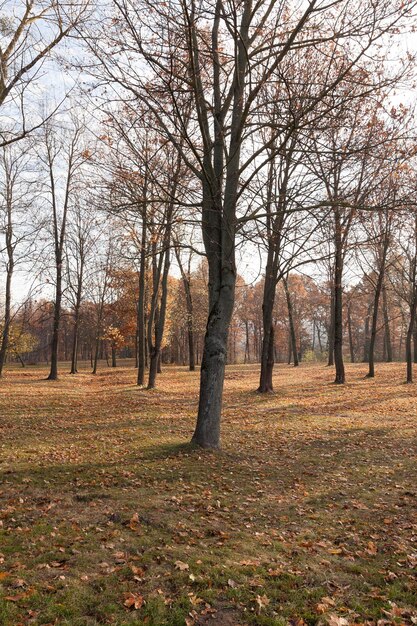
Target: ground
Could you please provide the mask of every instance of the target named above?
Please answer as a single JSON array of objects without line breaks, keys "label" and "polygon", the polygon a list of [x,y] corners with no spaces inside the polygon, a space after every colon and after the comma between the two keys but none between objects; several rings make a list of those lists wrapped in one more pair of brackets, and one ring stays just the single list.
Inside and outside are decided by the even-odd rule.
[{"label": "ground", "polygon": [[89,626],[100,624],[166,626],[213,624],[229,626],[303,624],[417,624],[417,479],[416,472],[417,386],[404,384],[404,364],[378,365],[376,380],[365,380],[366,366],[348,365],[346,386],[332,385],[333,373],[323,365],[277,366],[274,395],[256,394],[258,366],[231,366],[227,368],[221,452],[214,453],[193,449],[187,444],[192,434],[197,405],[198,375],[183,368],[166,368],[155,391],[137,389],[132,365],[113,370],[105,368],[94,378],[87,369],[75,377],[65,373],[57,383],[45,381],[46,369],[10,370],[0,384],[0,506],[0,624],[7,626],[34,624]]}]

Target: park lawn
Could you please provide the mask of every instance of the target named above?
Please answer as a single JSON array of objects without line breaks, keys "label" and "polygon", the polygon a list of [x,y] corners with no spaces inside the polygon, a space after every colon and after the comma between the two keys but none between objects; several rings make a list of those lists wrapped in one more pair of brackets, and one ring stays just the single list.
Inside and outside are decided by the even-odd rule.
[{"label": "park lawn", "polygon": [[198,375],[178,367],[166,367],[154,391],[136,388],[133,366],[101,370],[95,378],[86,370],[74,377],[64,372],[57,383],[44,381],[47,372],[38,368],[8,371],[0,384],[0,625],[36,624],[87,626],[98,624],[173,626],[198,624],[238,625],[325,624],[343,626],[353,623],[380,624],[417,624],[417,477],[416,473],[417,385],[404,385],[404,364],[377,365],[376,380],[365,380],[365,365],[347,365],[348,382],[344,387],[332,385],[333,372],[322,365],[277,366],[274,395],[257,395],[257,365],[227,367],[224,407],[222,452],[213,453],[189,447],[197,407]]}]

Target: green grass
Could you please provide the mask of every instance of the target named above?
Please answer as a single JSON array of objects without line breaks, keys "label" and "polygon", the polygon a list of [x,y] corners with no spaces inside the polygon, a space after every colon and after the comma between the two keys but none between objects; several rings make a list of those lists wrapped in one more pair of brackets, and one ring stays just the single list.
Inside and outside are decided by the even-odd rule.
[{"label": "green grass", "polygon": [[[343,388],[330,385],[331,371],[319,365],[277,369],[276,395],[255,395],[257,368],[253,366],[230,367],[226,382],[222,452],[208,453],[189,446],[196,411],[198,376],[180,368],[167,368],[152,394],[134,386],[134,369],[128,366],[92,377],[85,371],[76,377],[65,375],[56,383],[47,383],[42,368],[9,371],[0,386],[1,404],[0,623],[5,626],[62,624],[88,626],[97,624],[169,626],[203,624],[272,626],[335,623],[341,617],[350,623],[417,624],[416,549],[416,388],[402,385],[402,370],[396,364],[380,366],[377,379],[365,382],[363,366],[348,365],[349,384]],[[144,600],[139,610],[124,606],[129,593]]]}]

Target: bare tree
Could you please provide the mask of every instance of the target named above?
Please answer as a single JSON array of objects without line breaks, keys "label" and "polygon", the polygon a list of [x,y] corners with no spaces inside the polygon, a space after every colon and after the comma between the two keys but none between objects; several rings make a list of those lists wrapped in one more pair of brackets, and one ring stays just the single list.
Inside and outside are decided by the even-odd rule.
[{"label": "bare tree", "polygon": [[0,376],[2,375],[9,344],[10,331],[12,320],[12,281],[16,266],[24,260],[27,262],[30,252],[31,243],[39,225],[35,217],[33,210],[37,198],[36,187],[31,170],[31,161],[33,156],[28,150],[29,146],[23,144],[19,146],[6,146],[1,149],[0,160],[0,212],[1,218],[0,231],[4,236],[4,247],[2,251],[5,256],[5,266],[6,278],[4,299],[4,315],[0,348]]},{"label": "bare tree", "polygon": [[[351,58],[335,80],[339,83],[366,51],[371,52],[373,43],[406,15],[410,9],[401,4],[367,1],[349,11],[349,1],[340,0],[330,3],[312,0],[286,12],[284,2],[244,0],[236,6],[219,0],[198,3],[193,0],[159,5],[157,11],[151,1],[115,0],[116,19],[105,23],[105,37],[99,42],[87,38],[88,43],[100,61],[100,72],[148,108],[154,117],[162,137],[172,143],[201,184],[201,223],[209,270],[209,311],[201,370],[199,407],[193,443],[210,448],[219,448],[222,398],[229,328],[233,309],[237,273],[235,256],[237,228],[240,216],[239,202],[254,172],[269,160],[265,146],[258,141],[258,149],[247,151],[257,130],[270,124],[269,113],[261,98],[264,85],[269,82],[286,80],[279,71],[283,62],[292,50],[324,46],[322,53],[328,54],[328,40],[335,41],[332,53],[336,62],[346,37],[355,37]],[[303,110],[303,116],[312,111],[327,90],[332,91],[335,82],[331,81]],[[285,129],[279,127],[279,147],[287,142],[294,128],[292,123]]]},{"label": "bare tree", "polygon": [[[30,100],[33,96],[33,86],[42,84],[42,68],[56,47],[79,26],[88,15],[89,0],[70,0],[65,2],[46,0],[20,0],[16,2],[9,0],[3,0],[0,10],[5,11],[0,20],[0,107],[3,117],[0,132],[0,146],[8,145],[23,138],[35,130],[40,128],[52,114],[36,115],[30,105]],[[4,114],[12,121],[6,124]]]},{"label": "bare tree", "polygon": [[73,196],[79,182],[77,175],[81,166],[89,157],[89,151],[82,146],[83,128],[76,119],[69,129],[54,129],[50,124],[44,127],[44,149],[41,159],[46,170],[47,184],[46,182],[47,195],[51,211],[51,228],[54,263],[54,277],[55,287],[54,310],[51,350],[51,365],[48,380],[58,380],[58,352],[63,290],[63,278],[67,222],[71,203],[75,200]]}]

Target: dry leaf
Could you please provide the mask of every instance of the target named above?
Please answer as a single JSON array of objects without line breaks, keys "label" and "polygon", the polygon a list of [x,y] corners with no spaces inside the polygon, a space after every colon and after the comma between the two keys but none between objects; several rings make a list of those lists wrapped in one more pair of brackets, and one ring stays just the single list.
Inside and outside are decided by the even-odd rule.
[{"label": "dry leaf", "polygon": [[369,541],[367,547],[367,548],[365,551],[366,553],[371,555],[373,556],[377,554],[377,547],[375,543],[371,541]]},{"label": "dry leaf", "polygon": [[265,594],[261,596],[259,595],[256,596],[257,610],[257,612],[260,612],[269,605],[270,601],[268,597]]},{"label": "dry leaf", "polygon": [[135,594],[130,592],[125,594],[125,599],[124,604],[127,608],[131,608],[136,610],[140,609],[143,605],[144,601],[143,597],[139,594]]},{"label": "dry leaf", "polygon": [[328,625],[331,626],[349,626],[349,623],[347,619],[339,616],[335,614],[330,614],[327,618]]}]

